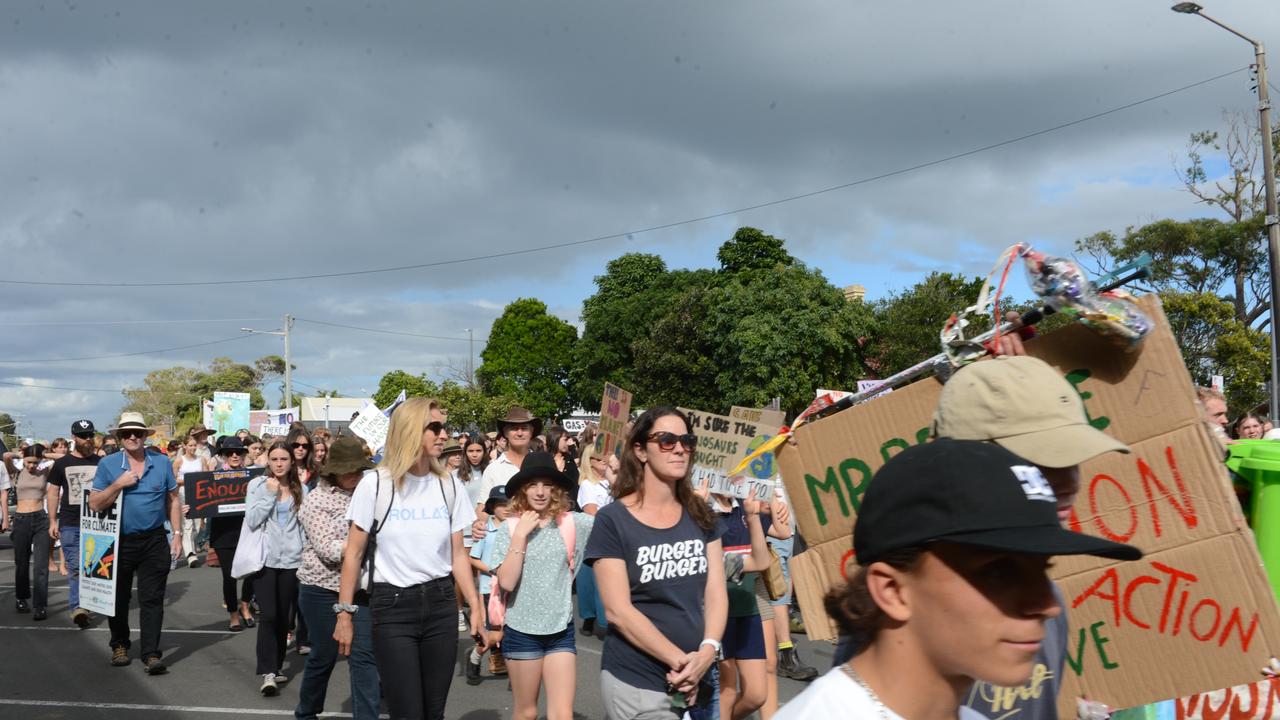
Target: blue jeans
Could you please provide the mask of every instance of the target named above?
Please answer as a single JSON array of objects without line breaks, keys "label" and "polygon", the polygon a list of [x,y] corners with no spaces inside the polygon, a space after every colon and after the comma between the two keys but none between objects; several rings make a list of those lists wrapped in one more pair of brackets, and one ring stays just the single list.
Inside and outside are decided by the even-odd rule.
[{"label": "blue jeans", "polygon": [[[337,659],[337,644],[333,638],[336,621],[332,605],[338,601],[338,593],[316,586],[302,584],[299,591],[300,611],[311,630],[312,651],[307,658],[295,715],[298,720],[314,720],[323,710],[329,680]],[[353,617],[353,638],[350,657],[348,661],[354,720],[377,720],[380,698],[379,674],[372,650],[372,617],[368,606],[362,606]]]},{"label": "blue jeans", "polygon": [[59,536],[68,574],[69,592],[69,609],[74,612],[79,606],[80,572],[79,543],[80,531],[79,525],[60,525],[59,530]]},{"label": "blue jeans", "polygon": [[607,630],[608,626],[602,601],[600,597],[592,566],[584,564],[580,569],[576,578],[577,586],[578,610],[579,616],[584,620],[595,619],[596,625],[602,631]]}]

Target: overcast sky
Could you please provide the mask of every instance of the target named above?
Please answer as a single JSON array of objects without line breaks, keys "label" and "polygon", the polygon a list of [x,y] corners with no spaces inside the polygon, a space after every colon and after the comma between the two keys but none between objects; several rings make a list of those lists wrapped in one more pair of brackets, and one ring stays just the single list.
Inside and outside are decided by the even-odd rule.
[{"label": "overcast sky", "polygon": [[[1173,13],[1167,1],[1039,3],[951,2],[671,2],[261,3],[85,2],[5,3],[0,16],[0,280],[100,283],[202,282],[320,274],[457,260],[606,236],[734,210],[897,171],[1043,130],[1243,68],[1253,60],[1250,46],[1202,19]],[[0,410],[25,416],[24,433],[51,438],[81,416],[109,426],[123,403],[118,390],[139,383],[148,370],[226,355],[245,362],[282,350],[280,338],[260,335],[172,352],[97,360],[50,361],[142,352],[237,337],[241,326],[276,330],[285,313],[312,320],[463,339],[474,328],[478,356],[491,321],[516,297],[538,297],[572,323],[608,260],[630,250],[659,253],[671,267],[713,267],[716,248],[743,224],[786,238],[790,251],[840,285],[863,283],[873,298],[910,285],[932,269],[984,274],[1002,248],[1021,240],[1064,253],[1078,237],[1167,217],[1213,216],[1181,189],[1173,165],[1192,131],[1223,128],[1222,111],[1254,112],[1250,76],[1241,72],[1173,95],[1003,147],[808,198],[580,246],[430,268],[316,280],[195,287],[34,286],[0,282],[0,322],[9,341],[0,355],[0,382],[86,389],[71,391],[3,386]],[[298,321],[292,338],[298,392],[324,386],[351,395],[374,390],[383,372],[398,368],[435,376],[466,363],[468,343],[346,330]],[[1273,0],[1218,0],[1205,11],[1280,49],[1280,11]]]}]

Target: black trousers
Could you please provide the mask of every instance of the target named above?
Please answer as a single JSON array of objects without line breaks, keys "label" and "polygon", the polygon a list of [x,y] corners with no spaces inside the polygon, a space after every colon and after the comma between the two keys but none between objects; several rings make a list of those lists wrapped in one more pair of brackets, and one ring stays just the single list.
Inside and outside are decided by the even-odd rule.
[{"label": "black trousers", "polygon": [[116,557],[117,579],[114,616],[109,619],[110,647],[130,648],[129,610],[134,579],[136,574],[141,628],[141,658],[160,657],[160,638],[163,621],[164,601],[171,561],[170,551],[166,531],[163,527],[147,532],[121,536]]},{"label": "black trousers", "polygon": [[[49,518],[45,510],[35,512],[14,514],[12,522],[12,539],[15,555],[15,599],[26,600],[32,597],[32,574],[34,574],[34,607],[38,609],[47,609],[48,591],[48,564],[52,541],[48,534]],[[34,559],[34,573],[30,567]]]},{"label": "black trousers", "polygon": [[257,665],[256,674],[273,673],[282,668],[286,650],[286,643],[291,619],[296,608],[298,595],[297,570],[265,567],[254,578],[254,592],[261,611],[258,623],[258,632],[256,645]]},{"label": "black trousers", "polygon": [[392,720],[443,720],[445,706],[452,679],[458,642],[456,598],[452,575],[408,588],[381,583],[374,584],[370,605],[373,622],[373,650]]},{"label": "black trousers", "polygon": [[213,547],[219,557],[219,565],[222,576],[222,592],[227,612],[238,612],[238,602],[248,602],[253,599],[254,592],[252,576],[244,578],[241,582],[241,591],[238,599],[236,591],[236,580],[231,574],[235,555],[236,545]]}]

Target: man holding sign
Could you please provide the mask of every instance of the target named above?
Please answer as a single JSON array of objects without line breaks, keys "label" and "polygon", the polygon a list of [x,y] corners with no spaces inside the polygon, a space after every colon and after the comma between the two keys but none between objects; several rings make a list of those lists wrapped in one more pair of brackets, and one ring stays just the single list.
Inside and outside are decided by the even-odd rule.
[{"label": "man holding sign", "polygon": [[82,630],[90,625],[90,612],[80,606],[80,571],[79,550],[82,491],[92,485],[99,461],[94,451],[95,429],[91,420],[83,419],[72,423],[71,430],[74,444],[71,453],[55,461],[50,471],[47,489],[47,505],[49,517],[57,517],[57,523],[50,522],[49,535],[54,540],[60,540],[68,572],[69,604],[72,622]]},{"label": "man holding sign", "polygon": [[[180,500],[172,467],[162,456],[153,456],[146,452],[145,439],[153,433],[140,413],[125,412],[114,432],[123,447],[122,451],[105,457],[100,462],[93,481],[93,491],[89,498],[90,509],[100,513],[123,495],[123,505],[118,552],[115,614],[109,620],[113,666],[129,665],[130,631],[128,613],[134,576],[137,575],[141,628],[141,657],[148,675],[159,675],[168,671],[161,659],[160,640],[164,609],[164,600],[170,563],[182,553]],[[166,541],[165,518],[174,530],[172,543]]]}]

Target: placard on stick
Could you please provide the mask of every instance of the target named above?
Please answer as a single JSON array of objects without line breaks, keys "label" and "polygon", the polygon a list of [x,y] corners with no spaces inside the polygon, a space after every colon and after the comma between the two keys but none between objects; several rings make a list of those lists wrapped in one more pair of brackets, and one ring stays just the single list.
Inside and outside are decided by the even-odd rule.
[{"label": "placard on stick", "polygon": [[[696,488],[707,480],[711,492],[745,499],[751,489],[755,488],[755,497],[762,500],[771,499],[777,470],[773,454],[767,453],[753,461],[741,476],[733,477],[728,475],[744,457],[761,444],[777,434],[781,425],[771,425],[695,410],[680,408],[689,418],[692,432],[698,437],[698,445],[694,457],[694,474],[692,481]],[[777,411],[753,411],[763,418],[765,413],[773,413]]]},{"label": "placard on stick", "polygon": [[385,445],[390,419],[375,405],[369,402],[359,412],[356,418],[349,424],[348,429],[354,434],[364,440],[374,452],[378,452]]},{"label": "placard on stick", "polygon": [[[1081,488],[1070,521],[1071,529],[1137,545],[1147,554],[1141,561],[1126,563],[1091,557],[1058,558],[1053,574],[1066,599],[1071,622],[1059,711],[1074,714],[1074,698],[1084,695],[1113,707],[1130,707],[1251,682],[1280,644],[1280,615],[1251,532],[1246,525],[1221,460],[1221,449],[1206,431],[1194,400],[1194,388],[1158,300],[1150,295],[1140,302],[1156,325],[1139,350],[1126,354],[1092,331],[1076,325],[1028,342],[1027,351],[1057,368],[1081,396],[1091,423],[1128,444],[1133,454],[1109,453],[1081,465]],[[873,473],[897,452],[927,440],[941,385],[929,377],[867,403],[799,428],[795,447],[783,446],[778,459],[800,528],[811,548],[791,561],[798,597],[811,638],[832,638],[835,632],[821,605],[821,596],[855,569],[850,537],[861,498]]]},{"label": "placard on stick", "polygon": [[190,507],[187,517],[192,518],[242,515],[245,511],[248,481],[264,473],[264,468],[246,468],[237,470],[185,473],[184,478],[184,503]]},{"label": "placard on stick", "polygon": [[605,382],[602,398],[600,420],[600,432],[597,438],[597,450],[606,456],[616,454],[619,443],[623,442],[625,426],[629,419],[632,394],[621,387]]},{"label": "placard on stick", "polygon": [[98,513],[89,507],[90,486],[81,489],[80,502],[81,507],[79,568],[80,572],[80,607],[108,616],[114,616],[119,554],[120,520],[124,493],[118,493],[115,503]]}]

